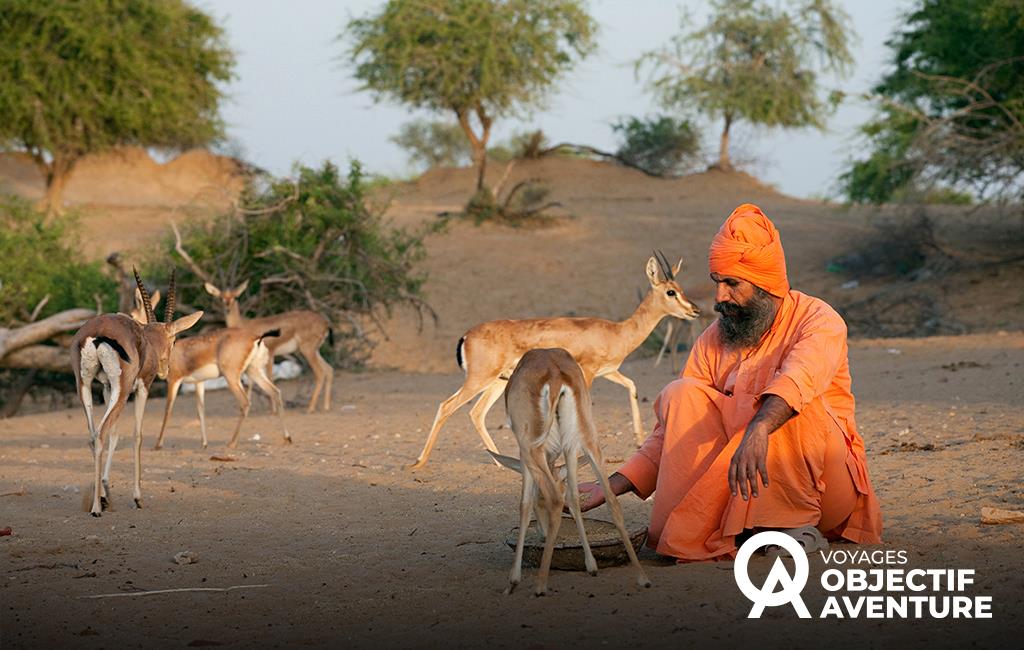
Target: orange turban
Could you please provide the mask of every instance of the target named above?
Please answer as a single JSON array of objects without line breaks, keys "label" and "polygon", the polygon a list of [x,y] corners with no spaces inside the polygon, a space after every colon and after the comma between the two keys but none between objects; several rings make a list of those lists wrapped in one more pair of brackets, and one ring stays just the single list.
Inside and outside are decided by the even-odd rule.
[{"label": "orange turban", "polygon": [[744,204],[736,208],[720,229],[712,241],[709,254],[709,272],[746,280],[777,297],[783,297],[789,290],[784,253],[778,230],[756,205]]}]

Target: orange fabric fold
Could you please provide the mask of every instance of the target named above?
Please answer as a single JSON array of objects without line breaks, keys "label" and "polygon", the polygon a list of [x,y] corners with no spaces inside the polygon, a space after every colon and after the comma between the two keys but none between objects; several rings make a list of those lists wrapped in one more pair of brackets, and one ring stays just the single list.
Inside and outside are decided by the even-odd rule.
[{"label": "orange fabric fold", "polygon": [[785,259],[778,230],[758,206],[751,204],[742,204],[734,210],[715,236],[710,246],[709,259],[710,272],[746,280],[775,296],[782,297],[789,291]]}]

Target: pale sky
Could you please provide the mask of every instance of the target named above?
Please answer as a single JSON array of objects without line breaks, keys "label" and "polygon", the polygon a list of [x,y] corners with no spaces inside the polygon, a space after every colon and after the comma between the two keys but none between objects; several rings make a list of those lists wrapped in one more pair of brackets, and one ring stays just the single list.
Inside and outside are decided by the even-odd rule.
[{"label": "pale sky", "polygon": [[[328,158],[345,167],[350,158],[358,158],[369,172],[404,177],[414,171],[404,152],[389,140],[405,122],[420,117],[433,119],[436,115],[386,103],[375,104],[369,94],[358,91],[349,66],[341,59],[344,46],[335,39],[350,17],[363,16],[383,5],[383,0],[196,0],[196,4],[212,14],[222,25],[237,56],[237,80],[228,87],[229,99],[223,108],[230,139],[239,144],[246,159],[277,174],[287,175],[296,161],[313,166]],[[702,2],[677,3],[667,0],[590,0],[588,7],[599,25],[598,50],[567,75],[549,98],[546,108],[522,120],[496,122],[491,142],[502,140],[515,131],[541,128],[552,142],[566,141],[614,151],[618,143],[610,126],[618,117],[652,115],[661,111],[634,72],[633,62],[644,52],[665,44],[680,28],[680,9],[685,6],[700,23]],[[734,160],[748,160],[747,170],[789,194],[801,197],[832,195],[839,172],[856,147],[855,130],[872,115],[869,107],[850,99],[830,118],[827,131],[763,131],[744,125],[734,126],[732,153]],[[853,95],[868,90],[882,75],[889,52],[883,45],[896,29],[909,0],[841,0],[859,38],[854,48],[855,67],[845,81],[826,80]],[[705,122],[705,143],[710,160],[716,155],[721,124]]]}]

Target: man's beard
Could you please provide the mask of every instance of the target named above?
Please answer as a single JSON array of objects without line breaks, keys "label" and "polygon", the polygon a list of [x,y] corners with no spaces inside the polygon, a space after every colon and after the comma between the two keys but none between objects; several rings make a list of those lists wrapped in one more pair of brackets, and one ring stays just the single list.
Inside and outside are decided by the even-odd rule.
[{"label": "man's beard", "polygon": [[770,294],[755,286],[754,294],[747,304],[743,306],[727,302],[720,302],[715,304],[714,310],[719,313],[719,331],[722,342],[727,349],[738,349],[751,348],[758,344],[764,334],[772,324],[777,311]]}]

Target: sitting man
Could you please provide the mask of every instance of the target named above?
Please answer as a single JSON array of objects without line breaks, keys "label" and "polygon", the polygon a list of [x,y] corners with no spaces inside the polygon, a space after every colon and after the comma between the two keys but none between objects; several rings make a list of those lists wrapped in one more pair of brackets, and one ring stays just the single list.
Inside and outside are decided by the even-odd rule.
[{"label": "sitting man", "polygon": [[[881,513],[868,477],[864,444],[856,428],[844,321],[826,302],[789,288],[783,250],[777,229],[758,207],[746,203],[735,210],[712,241],[709,257],[710,275],[716,285],[715,310],[721,315],[696,341],[680,378],[665,387],[654,404],[658,423],[645,443],[609,480],[615,494],[634,492],[642,498],[655,494],[647,544],[663,555],[691,561],[735,556],[738,536],[753,530],[782,529],[797,538],[807,551],[828,547],[824,537],[862,543],[880,543]],[[596,483],[579,485],[584,510],[600,505],[604,496]]]}]

